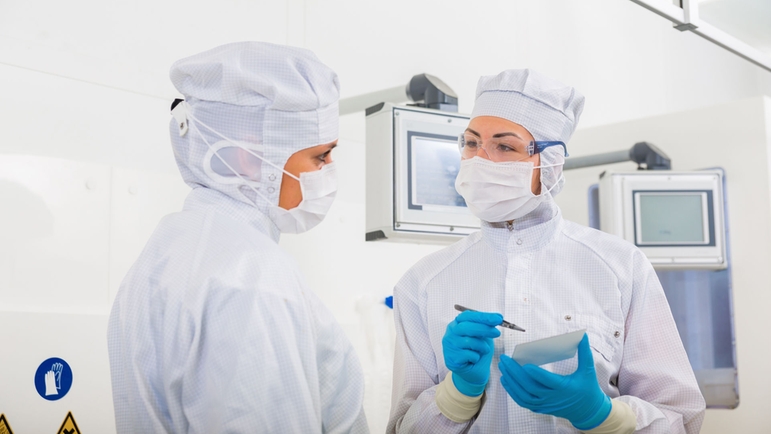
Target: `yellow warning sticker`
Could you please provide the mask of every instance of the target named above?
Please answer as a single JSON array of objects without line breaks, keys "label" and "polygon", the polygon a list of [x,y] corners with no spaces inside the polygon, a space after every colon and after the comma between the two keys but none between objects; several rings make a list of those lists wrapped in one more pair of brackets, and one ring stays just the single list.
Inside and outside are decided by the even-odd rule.
[{"label": "yellow warning sticker", "polygon": [[71,412],[68,412],[68,414],[61,426],[57,434],[81,434],[73,416]]},{"label": "yellow warning sticker", "polygon": [[13,432],[4,414],[0,414],[0,434],[13,434]]}]

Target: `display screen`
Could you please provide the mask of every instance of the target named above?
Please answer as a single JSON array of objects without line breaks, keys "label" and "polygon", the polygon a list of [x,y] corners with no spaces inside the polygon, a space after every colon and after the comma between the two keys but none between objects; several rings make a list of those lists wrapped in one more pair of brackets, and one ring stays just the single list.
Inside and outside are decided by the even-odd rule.
[{"label": "display screen", "polygon": [[456,138],[448,136],[409,133],[410,178],[409,209],[421,209],[438,206],[445,207],[466,207],[465,201],[457,192],[455,188],[455,182],[460,166],[461,161]]},{"label": "display screen", "polygon": [[637,241],[637,245],[701,245],[710,243],[708,226],[710,221],[708,214],[707,192],[647,192],[645,193],[636,193]]}]

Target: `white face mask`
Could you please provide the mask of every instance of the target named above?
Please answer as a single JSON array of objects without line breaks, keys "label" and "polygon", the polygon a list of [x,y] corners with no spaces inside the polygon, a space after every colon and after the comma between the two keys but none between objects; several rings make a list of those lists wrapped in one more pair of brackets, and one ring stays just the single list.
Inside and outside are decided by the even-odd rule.
[{"label": "white face mask", "polygon": [[[301,173],[299,179],[302,195],[302,200],[298,206],[289,210],[278,207],[270,207],[270,217],[282,233],[301,233],[311,229],[321,223],[328,212],[334,200],[338,188],[336,166],[334,162],[324,166],[318,171]],[[296,179],[293,175],[289,175]]]},{"label": "white face mask", "polygon": [[489,222],[501,222],[515,220],[523,217],[536,209],[542,201],[546,194],[534,195],[531,187],[534,168],[558,166],[561,164],[535,166],[530,162],[504,162],[498,163],[479,157],[475,157],[461,162],[461,166],[455,184],[456,190],[465,200],[468,207],[473,214],[482,220]]},{"label": "white face mask", "polygon": [[[189,125],[209,147],[211,153],[207,158],[208,162],[214,154],[241,182],[242,186],[247,187],[256,194],[264,199],[270,205],[269,216],[274,223],[282,233],[291,233],[295,234],[307,231],[318,225],[325,217],[334,201],[338,187],[336,167],[334,163],[327,164],[317,171],[300,173],[299,178],[267,160],[258,154],[236,141],[229,139],[210,127],[200,122],[191,115],[188,110],[184,115],[195,121]],[[240,148],[286,174],[299,182],[302,194],[302,199],[299,205],[293,209],[287,210],[272,204],[270,200],[259,191],[259,186],[255,187],[256,182],[246,179],[217,152],[225,146],[221,141],[216,146],[212,146],[202,133],[198,130],[197,125],[201,125],[225,141],[231,146]],[[205,168],[211,163],[204,163]]]}]

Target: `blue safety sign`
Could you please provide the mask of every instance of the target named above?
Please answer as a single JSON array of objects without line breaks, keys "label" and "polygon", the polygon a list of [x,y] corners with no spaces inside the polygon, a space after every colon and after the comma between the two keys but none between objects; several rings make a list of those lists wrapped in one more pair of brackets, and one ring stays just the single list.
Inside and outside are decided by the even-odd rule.
[{"label": "blue safety sign", "polygon": [[50,401],[55,401],[64,397],[69,391],[71,387],[73,379],[72,371],[68,363],[62,359],[53,357],[46,360],[37,368],[34,379],[36,389],[39,395],[43,398]]}]

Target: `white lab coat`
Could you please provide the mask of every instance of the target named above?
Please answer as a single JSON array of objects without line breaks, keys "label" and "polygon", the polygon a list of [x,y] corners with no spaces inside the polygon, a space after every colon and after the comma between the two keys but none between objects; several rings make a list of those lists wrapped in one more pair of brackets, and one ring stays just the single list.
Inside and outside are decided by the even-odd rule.
[{"label": "white lab coat", "polygon": [[[683,347],[664,294],[653,268],[640,250],[619,238],[564,220],[556,204],[549,197],[536,211],[516,222],[510,231],[505,224],[483,224],[482,230],[420,261],[397,284],[394,295],[397,338],[394,372],[394,384],[389,433],[578,433],[566,419],[537,414],[518,406],[500,385],[499,355],[512,353],[515,344],[585,328],[589,336],[599,383],[603,391],[612,398],[628,403],[637,416],[637,428],[640,433],[698,433],[704,416],[705,405]],[[434,399],[437,384],[448,374],[443,358],[442,341],[447,325],[459,313],[454,310],[455,303],[474,309],[502,313],[505,319],[527,329],[524,333],[501,328],[502,336],[496,340],[490,379],[479,415],[465,423],[454,423],[440,413]],[[575,358],[544,366],[559,375],[572,373],[578,364]]]},{"label": "white lab coat", "polygon": [[295,261],[277,245],[278,231],[264,214],[213,189],[197,188],[190,193],[183,211],[164,218],[121,285],[110,316],[108,337],[117,433],[356,433],[368,431],[362,405],[364,396],[362,371],[354,350],[331,314],[305,284]]}]

